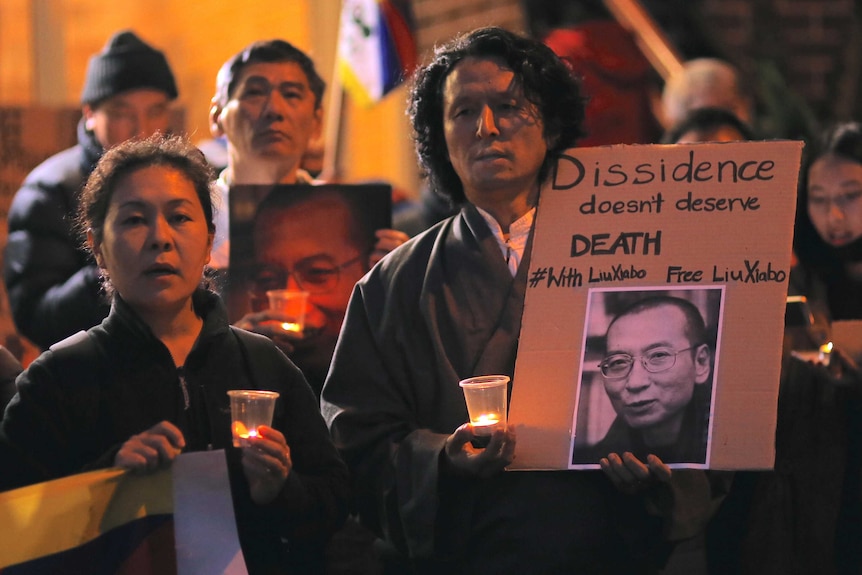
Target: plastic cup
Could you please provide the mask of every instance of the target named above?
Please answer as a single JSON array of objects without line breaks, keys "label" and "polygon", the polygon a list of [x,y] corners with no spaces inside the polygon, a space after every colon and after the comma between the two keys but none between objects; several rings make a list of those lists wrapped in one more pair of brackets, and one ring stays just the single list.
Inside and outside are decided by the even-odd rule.
[{"label": "plastic cup", "polygon": [[491,436],[496,429],[506,430],[508,386],[509,377],[505,375],[485,375],[473,377],[463,380],[459,384],[463,390],[470,420],[475,436]]},{"label": "plastic cup", "polygon": [[275,318],[279,323],[282,330],[289,332],[302,333],[304,329],[308,292],[295,290],[288,290],[271,290],[266,292],[269,302],[269,307]]},{"label": "plastic cup", "polygon": [[231,390],[227,392],[230,398],[233,445],[240,448],[251,438],[258,437],[258,428],[263,425],[271,426],[273,417],[275,402],[279,395],[278,392],[253,390]]}]

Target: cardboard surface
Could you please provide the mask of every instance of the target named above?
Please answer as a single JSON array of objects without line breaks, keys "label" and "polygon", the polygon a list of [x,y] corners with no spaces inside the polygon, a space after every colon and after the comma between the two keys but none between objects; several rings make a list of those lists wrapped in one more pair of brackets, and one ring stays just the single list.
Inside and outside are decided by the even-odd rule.
[{"label": "cardboard surface", "polygon": [[656,294],[682,297],[697,306],[711,335],[712,370],[710,374],[711,398],[706,460],[697,463],[683,462],[675,466],[726,469],[771,469],[781,350],[801,142],[776,141],[710,144],[621,146],[569,150],[561,157],[540,198],[509,420],[519,431],[514,469],[569,469],[574,446],[599,442],[616,415],[605,396],[598,364],[602,361],[608,324],[626,304]]},{"label": "cardboard surface", "polygon": [[838,321],[834,321],[831,326],[831,333],[832,343],[858,365],[862,365],[862,320],[842,320]]}]

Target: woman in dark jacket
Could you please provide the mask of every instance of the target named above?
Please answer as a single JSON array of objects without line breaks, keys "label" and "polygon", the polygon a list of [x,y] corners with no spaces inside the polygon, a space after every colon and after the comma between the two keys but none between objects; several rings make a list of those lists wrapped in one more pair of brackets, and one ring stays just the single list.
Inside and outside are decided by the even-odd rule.
[{"label": "woman in dark jacket", "polygon": [[[732,490],[710,529],[712,572],[724,574],[837,574],[862,572],[862,375],[855,364],[847,359],[838,341],[827,366],[802,360],[787,352],[783,358],[776,425],[774,471],[766,473],[737,472]],[[817,322],[803,328],[788,326],[785,342],[788,349],[803,339],[807,349],[829,340],[830,320],[862,320],[862,124],[845,123],[826,130],[814,145],[803,173],[797,211],[794,246],[799,262],[790,276],[790,293],[806,296]]]},{"label": "woman in dark jacket", "polygon": [[[121,145],[107,152],[90,178],[80,201],[79,224],[113,294],[112,310],[102,324],[58,343],[38,358],[18,380],[18,393],[7,408],[0,430],[0,488],[16,487],[96,468],[114,466],[142,472],[170,464],[182,451],[226,449],[240,541],[250,573],[319,572],[326,540],[346,514],[347,472],[332,444],[313,393],[300,372],[268,339],[230,328],[220,298],[200,286],[215,232],[210,191],[211,173],[202,155],[183,139],[157,137]],[[260,436],[241,448],[232,448],[228,389],[269,389],[279,393],[272,427],[260,427]]]}]

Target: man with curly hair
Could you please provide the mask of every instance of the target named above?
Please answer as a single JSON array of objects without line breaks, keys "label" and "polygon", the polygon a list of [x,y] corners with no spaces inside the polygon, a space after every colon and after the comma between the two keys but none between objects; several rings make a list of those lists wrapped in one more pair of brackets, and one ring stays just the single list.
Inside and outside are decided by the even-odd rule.
[{"label": "man with curly hair", "polygon": [[474,375],[497,373],[513,376],[529,264],[531,233],[539,191],[560,152],[575,145],[584,119],[584,96],[570,69],[543,44],[497,28],[481,28],[438,49],[432,62],[418,72],[409,105],[419,157],[433,189],[461,205],[461,211],[396,249],[356,285],[322,396],[322,409],[338,446],[354,473],[358,517],[382,537],[390,554],[418,573],[648,573],[657,570],[669,549],[662,537],[666,517],[646,512],[649,495],[670,487],[670,470],[653,455],[644,463],[629,455],[607,457],[603,472],[504,472],[515,456],[515,431],[496,430],[485,447],[476,447],[459,381]]}]

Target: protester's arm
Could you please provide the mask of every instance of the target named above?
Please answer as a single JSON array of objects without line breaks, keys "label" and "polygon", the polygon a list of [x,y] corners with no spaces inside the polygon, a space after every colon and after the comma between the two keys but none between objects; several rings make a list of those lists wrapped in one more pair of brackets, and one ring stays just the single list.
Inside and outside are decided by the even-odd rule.
[{"label": "protester's arm", "polygon": [[[75,395],[66,391],[76,386],[65,386],[60,383],[74,377],[73,373],[65,373],[60,376],[43,354],[20,375],[16,382],[18,391],[9,404],[0,423],[0,489],[10,489],[84,471],[82,461],[101,462],[100,467],[110,467],[119,445],[103,453],[96,453],[98,447],[94,445],[81,445],[82,438],[87,435],[86,417],[87,405],[96,402],[89,391],[82,386],[77,387]],[[84,451],[89,457],[82,457]]]},{"label": "protester's arm", "polygon": [[443,455],[445,468],[449,473],[466,477],[487,478],[502,472],[513,461],[516,443],[515,430],[511,426],[506,430],[495,430],[485,447],[475,447],[472,442],[477,437],[470,423],[465,423],[446,439]]},{"label": "protester's arm", "polygon": [[283,353],[289,357],[294,353],[295,348],[295,344],[303,339],[303,334],[296,332],[284,330],[281,326],[281,321],[277,312],[267,309],[259,312],[250,312],[245,315],[234,323],[236,327],[268,337]]},{"label": "protester's arm", "polygon": [[[272,422],[277,434],[272,437],[280,447],[265,456],[265,465],[274,464],[275,475],[284,476],[283,484],[271,501],[263,501],[273,495],[265,484],[259,494],[251,493],[252,497],[261,508],[261,512],[281,526],[282,533],[296,544],[321,545],[340,527],[347,515],[349,488],[348,470],[337,451],[324,421],[320,414],[318,400],[298,369],[280,353],[283,379],[285,383],[280,400],[285,409]],[[249,472],[251,461],[242,461],[251,489],[255,489],[255,480]]]},{"label": "protester's arm", "polygon": [[146,472],[169,466],[182,451],[185,446],[185,440],[181,431],[173,424],[167,421],[162,421],[148,429],[132,436],[121,445],[114,457],[114,465],[134,472]]},{"label": "protester's arm", "polygon": [[631,453],[626,452],[622,454],[612,453],[599,461],[600,467],[616,487],[624,493],[635,493],[653,484],[668,483],[672,480],[672,470],[655,455],[649,455],[646,462],[642,462]]},{"label": "protester's arm", "polygon": [[[397,342],[397,334],[382,335],[381,325],[392,308],[384,309],[387,296],[375,271],[354,290],[322,395],[322,410],[338,447],[352,471],[356,509],[362,522],[401,550],[415,556],[427,556],[433,554],[441,493],[451,481],[441,475],[441,465],[445,465],[444,448],[451,435],[420,427],[416,419],[416,394],[403,363],[409,360]],[[464,491],[470,489],[470,481],[449,475]],[[459,509],[469,515],[469,505]]]}]

